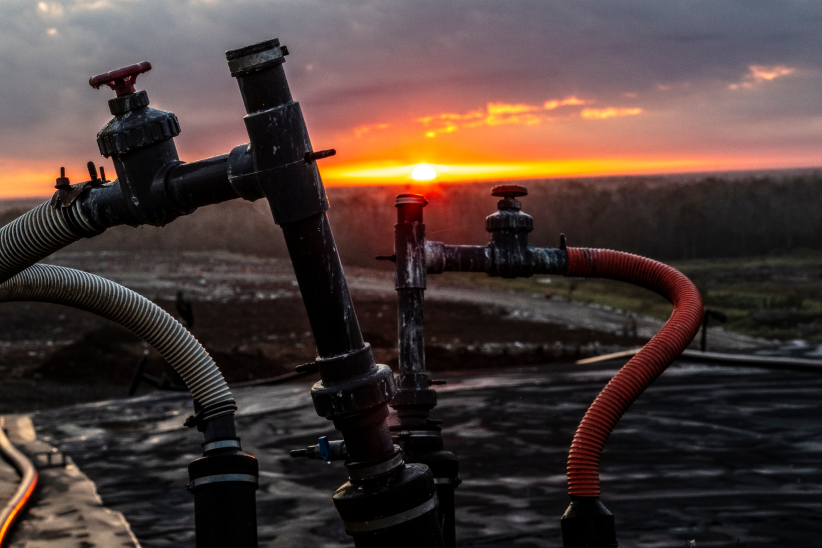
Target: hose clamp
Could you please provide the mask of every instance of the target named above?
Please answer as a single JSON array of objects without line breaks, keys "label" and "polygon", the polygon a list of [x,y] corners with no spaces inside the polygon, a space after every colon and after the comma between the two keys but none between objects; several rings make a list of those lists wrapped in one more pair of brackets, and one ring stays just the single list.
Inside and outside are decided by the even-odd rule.
[{"label": "hose clamp", "polygon": [[235,400],[219,401],[208,405],[204,407],[197,413],[188,417],[184,424],[187,427],[192,428],[197,427],[200,431],[204,422],[224,415],[235,414],[237,407]]},{"label": "hose clamp", "polygon": [[239,440],[221,440],[203,444],[203,448],[204,452],[225,448],[236,448],[241,449],[241,445]]},{"label": "hose clamp", "polygon": [[396,436],[400,438],[441,438],[442,436],[441,431],[425,430],[400,430],[395,433]]},{"label": "hose clamp", "polygon": [[191,489],[205,484],[229,482],[252,483],[256,486],[258,485],[258,477],[250,474],[217,474],[194,479],[188,484],[187,489]]},{"label": "hose clamp", "polygon": [[373,465],[361,467],[360,463],[345,463],[348,470],[350,481],[360,481],[386,474],[404,465],[403,453],[399,446],[395,445],[395,450],[393,454],[389,459]]},{"label": "hose clamp", "polygon": [[363,522],[344,522],[345,531],[350,534],[370,532],[401,524],[421,516],[437,508],[439,502],[435,494],[431,499],[418,506],[395,515]]}]

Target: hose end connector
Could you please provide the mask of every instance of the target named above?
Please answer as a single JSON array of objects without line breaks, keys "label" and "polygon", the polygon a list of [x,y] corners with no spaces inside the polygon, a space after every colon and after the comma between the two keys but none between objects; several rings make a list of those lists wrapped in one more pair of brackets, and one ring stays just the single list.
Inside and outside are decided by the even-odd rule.
[{"label": "hose end connector", "polygon": [[565,513],[561,518],[561,526],[563,548],[614,548],[618,547],[615,530],[614,516],[600,501],[598,497],[572,497],[572,501]]}]

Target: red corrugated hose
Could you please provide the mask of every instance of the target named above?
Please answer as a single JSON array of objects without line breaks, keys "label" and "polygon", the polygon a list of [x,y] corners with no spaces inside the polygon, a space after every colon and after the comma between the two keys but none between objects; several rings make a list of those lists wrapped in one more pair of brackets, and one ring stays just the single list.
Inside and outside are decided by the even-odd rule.
[{"label": "red corrugated hose", "polygon": [[673,312],[667,323],[610,381],[588,409],[577,430],[571,446],[567,467],[569,495],[577,497],[600,497],[599,461],[606,441],[622,415],[641,394],[681,353],[691,342],[700,328],[703,314],[703,305],[699,291],[685,275],[671,267],[650,259],[618,251],[568,247],[567,251],[569,263],[566,276],[604,278],[628,282],[651,290],[667,298],[673,305]]}]

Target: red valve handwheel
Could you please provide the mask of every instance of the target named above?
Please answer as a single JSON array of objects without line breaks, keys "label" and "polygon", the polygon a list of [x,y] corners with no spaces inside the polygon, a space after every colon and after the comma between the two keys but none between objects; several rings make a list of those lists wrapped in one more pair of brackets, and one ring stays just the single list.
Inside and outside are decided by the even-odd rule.
[{"label": "red valve handwheel", "polygon": [[89,83],[93,88],[98,89],[103,85],[105,85],[116,91],[117,98],[135,92],[134,84],[138,75],[148,71],[152,68],[150,62],[142,62],[106,73],[94,76],[90,78]]}]

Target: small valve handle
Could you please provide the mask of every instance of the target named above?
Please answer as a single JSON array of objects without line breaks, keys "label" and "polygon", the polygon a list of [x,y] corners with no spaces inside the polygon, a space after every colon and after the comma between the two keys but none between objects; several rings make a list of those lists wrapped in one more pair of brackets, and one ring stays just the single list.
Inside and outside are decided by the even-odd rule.
[{"label": "small valve handle", "polygon": [[134,84],[138,75],[148,71],[152,68],[150,62],[143,62],[91,77],[88,82],[93,88],[98,89],[102,86],[105,85],[116,91],[117,97],[127,95],[135,92]]},{"label": "small valve handle", "polygon": [[491,195],[497,197],[502,197],[508,199],[513,199],[518,197],[525,196],[528,194],[526,187],[519,185],[497,185],[492,188]]}]

